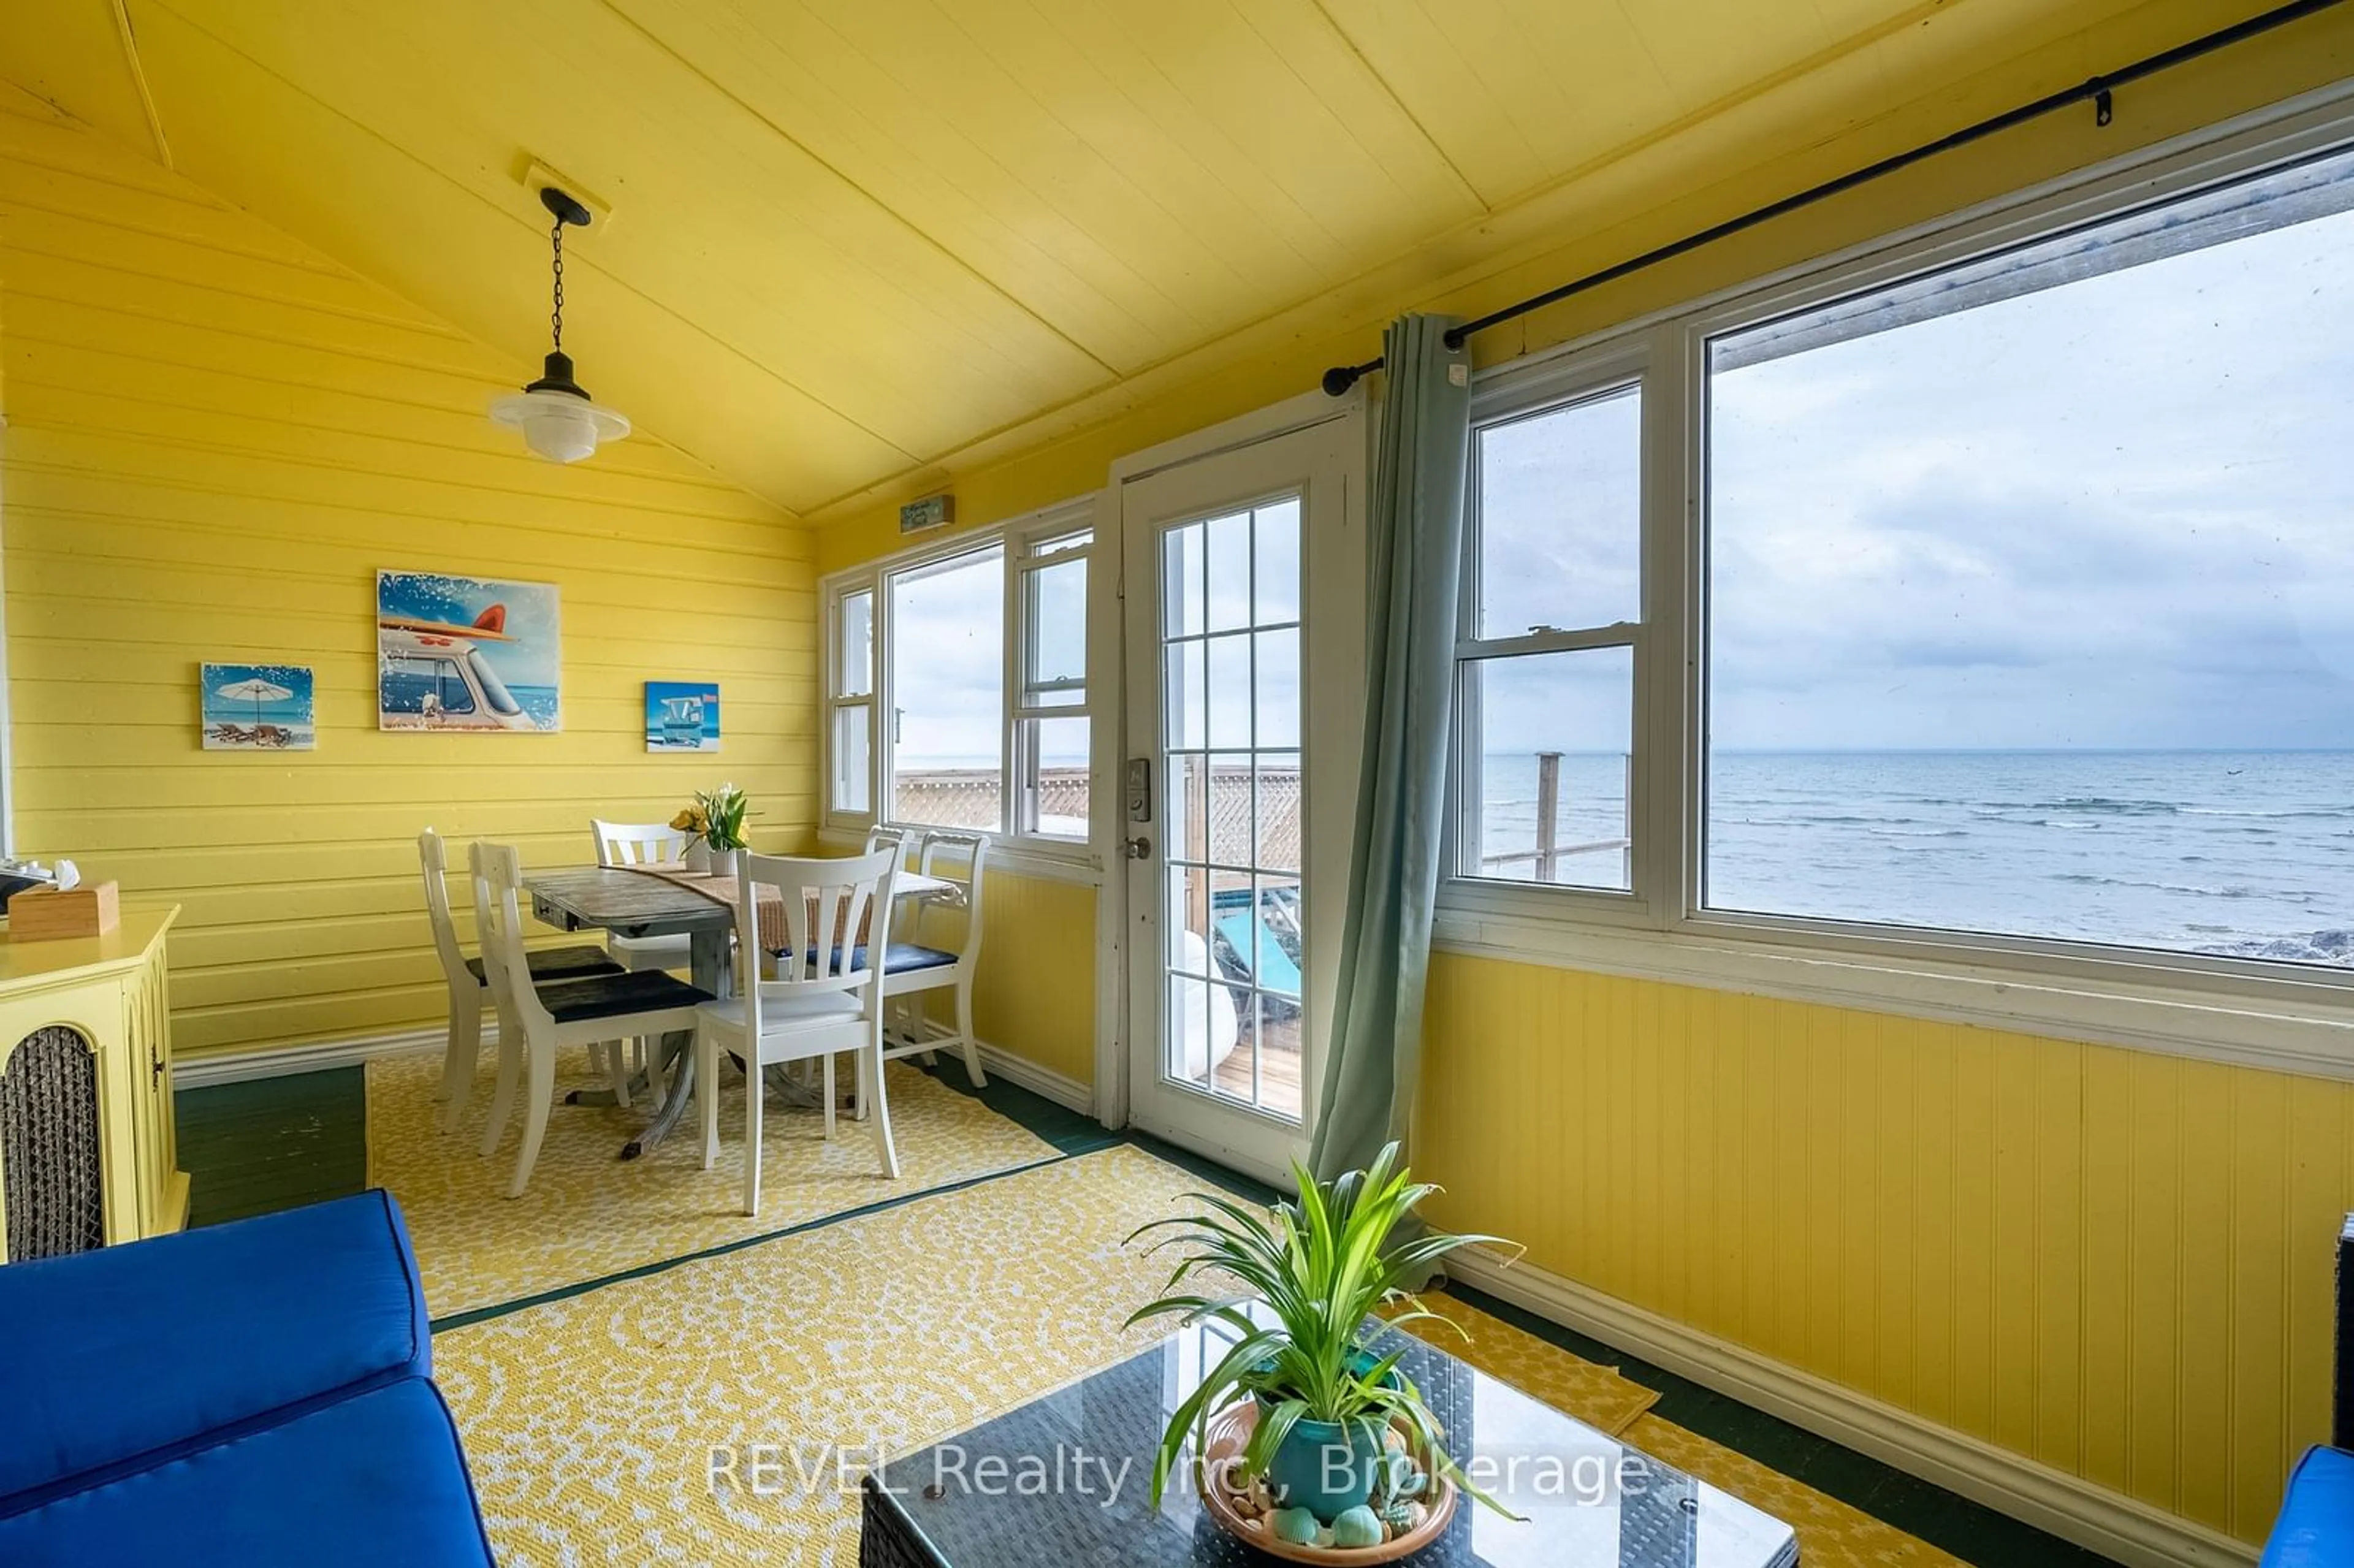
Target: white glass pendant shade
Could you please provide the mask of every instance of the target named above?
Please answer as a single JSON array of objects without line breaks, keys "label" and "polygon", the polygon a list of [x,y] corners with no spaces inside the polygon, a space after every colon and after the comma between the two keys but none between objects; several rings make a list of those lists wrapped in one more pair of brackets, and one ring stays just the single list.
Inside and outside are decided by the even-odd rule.
[{"label": "white glass pendant shade", "polygon": [[631,433],[630,419],[617,411],[596,405],[572,379],[569,357],[556,352],[547,356],[546,375],[518,393],[495,399],[489,413],[495,423],[520,429],[530,450],[551,461],[571,464],[593,455],[601,441],[620,440]]}]

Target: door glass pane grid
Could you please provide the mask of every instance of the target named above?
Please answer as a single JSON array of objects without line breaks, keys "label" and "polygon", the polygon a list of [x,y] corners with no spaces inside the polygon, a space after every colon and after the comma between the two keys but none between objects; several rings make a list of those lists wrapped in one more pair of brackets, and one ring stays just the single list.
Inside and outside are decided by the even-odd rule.
[{"label": "door glass pane grid", "polygon": [[1296,495],[1171,528],[1163,544],[1164,834],[1167,842],[1166,1076],[1215,1096],[1297,1120],[1302,1105],[1300,1009],[1299,498]]}]

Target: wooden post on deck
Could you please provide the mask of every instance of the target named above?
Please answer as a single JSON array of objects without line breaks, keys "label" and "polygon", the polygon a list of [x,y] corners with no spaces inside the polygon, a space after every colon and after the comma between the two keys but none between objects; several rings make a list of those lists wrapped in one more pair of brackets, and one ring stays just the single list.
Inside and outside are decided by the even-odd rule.
[{"label": "wooden post on deck", "polygon": [[1556,844],[1560,762],[1562,752],[1540,752],[1537,756],[1539,765],[1536,833],[1536,871],[1538,882],[1550,884],[1555,881],[1559,860]]}]

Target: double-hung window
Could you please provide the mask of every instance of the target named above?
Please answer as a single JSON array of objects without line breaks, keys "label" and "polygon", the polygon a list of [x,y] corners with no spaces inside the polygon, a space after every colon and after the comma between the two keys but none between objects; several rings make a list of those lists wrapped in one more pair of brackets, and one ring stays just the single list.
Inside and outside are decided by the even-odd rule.
[{"label": "double-hung window", "polygon": [[872,777],[875,679],[875,588],[870,582],[834,597],[830,616],[828,666],[830,777],[828,800],[832,810],[862,816],[873,810]]},{"label": "double-hung window", "polygon": [[875,821],[894,826],[965,829],[1081,843],[1088,837],[1093,711],[1087,674],[1092,503],[1074,503],[991,531],[836,577],[828,589],[828,821],[845,829]]},{"label": "double-hung window", "polygon": [[1636,658],[1641,626],[1641,380],[1619,376],[1482,418],[1474,429],[1468,556],[1459,622],[1455,855],[1458,876],[1631,892]]},{"label": "double-hung window", "polygon": [[2354,968],[2354,149],[2321,120],[2123,170],[1483,376],[1475,395],[1453,776],[1451,908],[1718,937],[2077,972],[2118,983],[2227,984],[2288,999]]},{"label": "double-hung window", "polygon": [[1011,588],[1015,677],[1011,712],[1014,831],[1027,835],[1083,841],[1088,836],[1091,714],[1087,671],[1088,588],[1092,531],[1083,527],[1063,532],[1034,532],[1021,539]]}]

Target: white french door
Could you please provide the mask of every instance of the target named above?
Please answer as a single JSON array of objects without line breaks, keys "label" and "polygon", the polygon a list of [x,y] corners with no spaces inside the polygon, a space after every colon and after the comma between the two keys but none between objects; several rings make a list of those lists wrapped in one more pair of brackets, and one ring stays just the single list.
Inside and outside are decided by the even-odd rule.
[{"label": "white french door", "polygon": [[1363,718],[1364,583],[1362,418],[1338,406],[1325,421],[1165,467],[1121,484],[1127,698],[1122,810],[1127,871],[1129,1119],[1139,1127],[1254,1174],[1279,1179],[1313,1125],[1346,887]]}]

